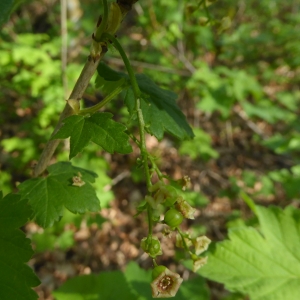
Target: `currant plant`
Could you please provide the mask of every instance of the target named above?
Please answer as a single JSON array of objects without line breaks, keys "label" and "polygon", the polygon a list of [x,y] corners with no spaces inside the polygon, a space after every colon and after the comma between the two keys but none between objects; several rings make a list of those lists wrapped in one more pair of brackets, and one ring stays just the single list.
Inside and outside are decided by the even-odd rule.
[{"label": "currant plant", "polygon": [[[297,300],[300,294],[299,209],[289,206],[285,208],[257,206],[236,184],[234,193],[247,204],[255,217],[255,222],[248,226],[246,221],[231,222],[227,240],[209,246],[211,242],[206,236],[195,236],[184,230],[182,225],[195,218],[196,211],[187,200],[190,178],[186,176],[176,181],[161,171],[156,158],[147,150],[146,135],[152,135],[160,141],[166,133],[184,142],[178,151],[187,153],[195,159],[202,154],[206,157],[216,157],[220,155],[209,146],[209,138],[205,132],[195,131],[196,139],[192,140],[194,134],[185,117],[176,103],[176,96],[173,92],[162,89],[144,74],[135,74],[126,54],[116,35],[122,21],[136,0],[119,0],[115,3],[109,3],[105,0],[103,4],[103,13],[92,36],[89,57],[68,100],[58,123],[33,172],[33,178],[18,185],[19,193],[0,196],[0,300],[18,299],[30,300],[38,298],[31,288],[39,284],[39,279],[26,264],[33,253],[30,242],[19,228],[31,219],[45,229],[59,224],[62,217],[66,220],[65,210],[75,214],[99,211],[101,202],[92,185],[97,177],[96,173],[62,161],[50,165],[50,161],[57,146],[62,139],[70,139],[70,159],[78,155],[91,141],[109,153],[129,154],[134,144],[140,151],[136,164],[144,171],[146,190],[143,200],[138,204],[136,215],[142,214],[148,220],[148,231],[139,243],[141,249],[147,254],[152,265],[152,270],[141,269],[136,262],[130,262],[124,271],[113,271],[76,277],[69,280],[53,293],[57,300],[92,299],[106,299],[143,300],[173,297],[178,300],[209,300],[209,294],[205,287],[205,278],[221,283],[232,293],[225,299],[278,300]],[[209,113],[219,110],[224,119],[231,116],[233,102],[240,101],[246,114],[260,116],[271,123],[286,118],[292,114],[297,118],[295,102],[285,101],[291,111],[287,113],[282,107],[272,111],[263,98],[263,88],[253,76],[238,70],[212,67],[200,62],[188,81],[187,87],[202,96],[198,108]],[[162,265],[161,258],[164,248],[161,244],[159,228],[163,228],[163,235],[175,234],[175,246],[183,250],[184,256],[183,264],[192,271],[200,275],[185,280],[171,268]],[[222,17],[215,21],[208,11],[215,1],[186,1],[185,12],[194,19],[199,7],[203,10],[198,23],[203,26],[212,25],[219,35],[230,25],[230,18]],[[299,168],[296,164],[290,171],[286,169],[270,174],[273,180],[283,180],[291,190],[290,198],[296,207],[299,193]],[[80,101],[94,73],[97,73],[96,85],[106,96],[102,101],[91,107],[81,107]],[[124,62],[126,72],[115,71],[101,61],[106,52],[114,46]],[[121,94],[129,118],[122,123],[115,121],[114,116],[105,108]],[[7,19],[6,15],[13,7],[13,1],[3,0],[0,5],[0,24]],[[178,2],[153,0],[154,6],[159,5],[178,11]],[[242,50],[234,34],[222,47],[229,42],[237,52]],[[249,92],[256,99],[262,98],[262,103],[253,103],[245,100]],[[250,25],[251,31],[241,31],[240,35],[248,40],[253,29]],[[261,0],[263,7],[270,8],[269,1]],[[276,21],[272,31],[278,35],[279,31]],[[285,40],[288,29],[281,32]],[[169,26],[163,26],[159,29],[166,31]],[[283,14],[291,9],[278,10]],[[288,147],[297,148],[297,142]],[[249,48],[242,56],[253,51]],[[232,6],[238,5],[232,0]],[[202,255],[208,249],[208,255]],[[269,187],[261,181],[265,188]]]},{"label": "currant plant", "polygon": [[[87,170],[73,166],[70,162],[60,162],[47,166],[60,140],[70,138],[70,159],[77,155],[91,142],[96,144],[109,153],[116,153],[127,154],[133,151],[130,142],[135,143],[140,150],[140,157],[136,163],[144,169],[147,193],[143,202],[138,205],[138,214],[145,213],[148,219],[148,235],[141,240],[140,247],[153,259],[153,270],[151,287],[153,298],[166,298],[175,296],[183,280],[180,275],[171,271],[165,267],[157,264],[157,257],[163,253],[159,239],[153,233],[154,226],[158,223],[164,224],[172,231],[177,232],[177,246],[183,248],[194,262],[194,272],[206,263],[206,258],[200,256],[208,247],[210,240],[205,237],[192,238],[189,234],[181,231],[180,226],[184,219],[194,219],[195,209],[191,207],[182,195],[182,191],[190,184],[188,175],[176,182],[161,172],[156,162],[156,158],[148,152],[146,144],[146,135],[150,134],[161,140],[166,132],[182,140],[194,138],[193,132],[184,115],[176,103],[176,94],[160,88],[149,78],[145,75],[141,74],[136,75],[124,50],[115,35],[123,19],[136,0],[119,0],[108,5],[107,0],[103,0],[103,16],[99,19],[95,32],[93,33],[89,57],[60,117],[59,121],[33,172],[33,178],[25,181],[18,186],[19,194],[17,201],[22,201],[23,207],[27,202],[32,213],[26,217],[35,220],[37,224],[45,228],[49,227],[62,218],[64,207],[73,213],[95,212],[100,210],[100,204],[92,185],[98,174]],[[80,100],[95,71],[99,74],[96,83],[100,88],[110,83],[111,90],[101,102],[91,107],[85,108],[80,108]],[[108,112],[99,112],[121,92],[125,93],[124,102],[129,113],[129,119],[125,125],[112,120],[113,115]],[[116,72],[100,61],[107,51],[111,44],[118,51],[124,63],[127,73]],[[27,282],[27,295],[23,299],[32,299],[36,298],[30,288],[39,282],[32,273],[32,280]],[[5,291],[3,299],[10,299],[9,292]],[[135,124],[138,129],[138,137],[134,134]],[[30,251],[20,263],[29,258]],[[126,128],[131,123],[132,133]],[[4,198],[1,203],[6,204],[8,198]],[[25,268],[24,275],[30,271]],[[47,167],[47,174],[43,173]]]}]

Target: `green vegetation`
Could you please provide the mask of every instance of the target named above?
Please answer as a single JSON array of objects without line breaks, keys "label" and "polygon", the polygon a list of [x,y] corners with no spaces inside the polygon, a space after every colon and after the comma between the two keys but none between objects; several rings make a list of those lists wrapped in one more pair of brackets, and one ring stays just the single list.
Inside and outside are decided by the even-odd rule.
[{"label": "green vegetation", "polygon": [[[105,1],[71,1],[67,9],[65,0],[40,2],[3,0],[0,5],[0,139],[0,266],[0,300],[55,299],[59,300],[100,299],[144,300],[175,295],[174,299],[209,300],[297,300],[300,293],[299,247],[300,167],[300,93],[299,89],[300,67],[300,0],[289,1],[247,0],[236,1],[200,0],[133,0]],[[58,145],[58,139],[63,140],[53,154],[47,154],[46,172],[41,164],[41,153],[49,144]],[[80,79],[80,88],[75,84],[84,66],[90,70],[89,79]],[[95,25],[100,14],[102,19],[97,29]],[[160,271],[152,278],[152,268]]]}]

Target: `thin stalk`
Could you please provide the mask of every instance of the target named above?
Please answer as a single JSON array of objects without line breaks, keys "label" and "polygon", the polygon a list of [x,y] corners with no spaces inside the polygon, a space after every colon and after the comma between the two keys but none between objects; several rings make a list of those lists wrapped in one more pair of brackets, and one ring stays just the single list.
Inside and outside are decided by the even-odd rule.
[{"label": "thin stalk", "polygon": [[183,243],[184,249],[188,252],[190,252],[188,247],[185,241],[184,235],[182,231],[181,231],[179,227],[176,227],[177,230],[181,237]]},{"label": "thin stalk", "polygon": [[108,20],[108,7],[107,0],[102,0],[103,4],[103,16],[101,22],[99,26],[96,30],[96,32],[94,36],[94,39],[98,42],[100,42],[102,34],[105,30],[107,26]]},{"label": "thin stalk", "polygon": [[153,262],[154,267],[157,267],[158,266],[155,259],[152,260]]},{"label": "thin stalk", "polygon": [[134,72],[127,56],[121,45],[115,37],[107,33],[103,33],[102,37],[105,40],[110,40],[114,44],[115,48],[119,51],[128,73],[132,87],[136,103],[136,108],[138,120],[138,124],[140,135],[140,149],[144,167],[145,170],[146,182],[148,189],[152,186],[149,169],[148,162],[148,154],[146,146],[145,135],[145,124],[141,108],[141,104],[140,100],[141,92],[137,83]]},{"label": "thin stalk", "polygon": [[139,87],[136,80],[135,75],[128,58],[123,48],[116,38],[110,34],[105,32],[102,36],[103,38],[103,40],[108,40],[112,41],[116,49],[117,49],[121,56],[127,70],[133,90],[135,98],[135,99],[139,99],[141,94]]},{"label": "thin stalk", "polygon": [[81,115],[91,114],[94,113],[103,107],[108,103],[127,87],[129,86],[126,84],[124,84],[119,86],[108,95],[100,102],[93,106],[88,108],[81,109],[78,114]]},{"label": "thin stalk", "polygon": [[[69,99],[73,99],[77,100],[81,99],[92,77],[96,70],[99,63],[103,56],[104,56],[105,52],[102,52],[99,58],[95,59],[97,60],[88,59],[76,83]],[[57,147],[61,140],[49,140],[46,145],[33,171],[33,177],[39,176],[47,167]],[[51,137],[57,133],[61,126],[64,119],[74,114],[74,110],[67,103],[52,134],[51,133]]]},{"label": "thin stalk", "polygon": [[135,142],[138,147],[140,147],[140,142],[138,140],[133,134],[129,133],[128,135],[129,135],[131,139]]},{"label": "thin stalk", "polygon": [[160,180],[163,180],[164,176],[161,172],[157,166],[156,162],[155,162],[154,158],[149,155],[148,157],[152,165],[153,170],[155,171]]},{"label": "thin stalk", "polygon": [[[76,83],[71,94],[70,99],[80,100],[82,97],[92,77],[95,72],[100,61],[106,53],[102,47],[102,51],[99,58],[98,56],[94,61],[90,56],[86,63]],[[50,138],[45,147],[33,171],[33,177],[36,177],[43,173],[51,159],[60,141],[61,140],[52,140]],[[58,131],[62,124],[62,121],[67,117],[74,114],[74,110],[67,103],[62,113],[61,113],[59,121],[52,134],[51,137]],[[104,12],[103,16],[103,20],[97,30],[98,34],[100,34],[103,28],[105,30],[108,20],[108,9],[107,0],[103,0]],[[122,11],[123,16],[125,16],[127,12],[131,10],[132,5],[123,5],[119,4]]]},{"label": "thin stalk", "polygon": [[148,228],[149,226],[148,233],[148,237],[151,237],[152,239],[153,227],[153,218],[152,220],[153,214],[153,209],[149,203],[147,208],[148,218]]}]

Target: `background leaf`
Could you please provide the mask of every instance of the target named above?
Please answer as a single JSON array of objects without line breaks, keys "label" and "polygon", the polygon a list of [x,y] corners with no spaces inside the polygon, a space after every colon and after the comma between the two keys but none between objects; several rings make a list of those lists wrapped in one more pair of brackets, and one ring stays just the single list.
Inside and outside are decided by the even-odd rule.
[{"label": "background leaf", "polygon": [[60,287],[57,291],[53,292],[54,295],[57,300],[112,300],[116,299],[129,300],[135,300],[137,299],[131,291],[122,272],[118,271],[114,271],[110,272],[103,272],[98,275],[92,275],[82,276],[76,277],[68,281]]},{"label": "background leaf", "polygon": [[[176,102],[177,95],[170,91],[162,89],[155,84],[150,78],[143,74],[138,74],[136,77],[139,87],[143,95],[141,102],[141,107],[147,128],[146,129],[149,133],[153,135],[160,141],[163,137],[165,132],[173,135],[181,140],[192,138],[194,136],[191,128],[187,122],[185,116],[177,105]],[[109,82],[113,81],[117,82],[123,78],[128,78],[128,76],[123,73],[114,71],[104,64],[103,63],[98,66],[98,75],[103,78],[95,82],[101,87],[105,81]],[[135,102],[132,89],[128,89],[125,99],[125,103],[131,115],[134,115]]]},{"label": "background leaf", "polygon": [[132,152],[132,149],[129,143],[129,136],[123,131],[127,130],[125,126],[112,120],[111,121],[112,114],[108,113],[96,113],[88,117],[74,115],[65,119],[63,125],[57,133],[53,137],[53,139],[64,139],[70,137],[70,160],[85,148],[91,140],[92,141],[103,148],[106,151],[110,153],[118,152],[124,154]]},{"label": "background leaf", "polygon": [[[41,227],[48,227],[61,218],[63,214],[63,208],[64,206],[70,211],[74,213],[83,213],[87,211],[98,211],[100,208],[99,200],[96,195],[95,191],[90,184],[98,176],[94,173],[84,169],[72,166],[70,162],[60,162],[52,165],[48,168],[49,174],[46,178],[36,178],[28,180],[20,184],[19,188],[22,198],[26,198],[29,199],[29,203],[32,207],[36,221]],[[72,180],[73,176],[78,176],[79,171],[82,175],[82,180],[86,183],[80,187],[71,185],[73,184]]]},{"label": "background leaf", "polygon": [[39,285],[40,282],[30,267],[25,264],[30,259],[33,254],[33,251],[31,247],[30,240],[26,238],[24,233],[20,230],[18,228],[26,223],[31,214],[30,206],[27,204],[27,200],[21,200],[19,195],[10,194],[2,199],[2,194],[0,194],[0,268],[0,300],[7,300],[15,299],[26,300],[34,300],[38,298],[37,294],[30,288]]},{"label": "background leaf", "polygon": [[298,251],[300,246],[300,237],[299,233],[300,227],[300,215],[299,211],[291,208],[286,208],[283,212],[280,208],[274,207],[265,208],[256,205],[256,211],[261,227],[261,233],[255,229],[251,228],[242,228],[229,231],[229,240],[217,244],[209,255],[209,263],[200,270],[200,274],[208,278],[225,284],[226,288],[232,291],[238,291],[249,295],[252,300],[269,300],[298,299],[300,292],[300,252]]}]

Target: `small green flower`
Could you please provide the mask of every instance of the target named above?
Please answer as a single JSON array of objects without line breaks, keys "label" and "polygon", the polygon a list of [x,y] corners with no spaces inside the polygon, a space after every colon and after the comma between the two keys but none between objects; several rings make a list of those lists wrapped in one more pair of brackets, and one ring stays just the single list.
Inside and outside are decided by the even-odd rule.
[{"label": "small green flower", "polygon": [[153,198],[154,201],[151,201],[151,205],[155,210],[159,204],[163,204],[166,206],[172,206],[176,201],[177,196],[178,198],[178,193],[176,189],[170,185],[166,185],[163,181],[158,181],[158,182],[151,186],[149,189],[150,192],[154,193]]},{"label": "small green flower", "polygon": [[199,255],[208,249],[208,247],[211,242],[211,240],[205,236],[200,236],[193,240],[193,244],[195,248],[195,251],[196,255]]},{"label": "small green flower", "polygon": [[146,202],[150,204],[153,209],[155,209],[157,206],[157,204],[155,200],[152,196],[146,195],[145,198]]},{"label": "small green flower", "polygon": [[181,187],[182,185],[182,190],[184,191],[188,188],[189,188],[191,184],[191,180],[189,176],[188,175],[184,175],[183,178],[180,179],[176,181],[178,185],[179,184]]},{"label": "small green flower", "polygon": [[178,197],[177,199],[177,203],[176,207],[182,214],[185,218],[189,219],[193,219],[195,218],[194,215],[196,211],[196,209],[190,206],[188,202],[183,199],[182,197]]},{"label": "small green flower", "polygon": [[[182,236],[179,234],[177,234],[176,237],[176,247],[183,248],[184,248],[183,239],[182,241]],[[185,233],[184,240],[188,248],[193,245],[192,244],[189,234],[190,233]]]},{"label": "small green flower", "polygon": [[196,272],[207,263],[208,257],[201,257],[197,258],[197,259],[193,261],[193,272]]},{"label": "small green flower", "polygon": [[[161,272],[158,276],[157,273],[155,276],[157,276],[151,283],[152,295],[153,298],[167,298],[174,297],[176,294],[183,280],[180,276],[179,274],[173,272],[166,268],[161,268]],[[163,266],[158,266],[153,270],[154,272],[156,268],[162,267]]]},{"label": "small green flower", "polygon": [[153,185],[149,187],[149,191],[152,192],[154,192],[158,190],[162,187],[166,185],[164,183],[163,181],[159,181],[157,182]]}]

